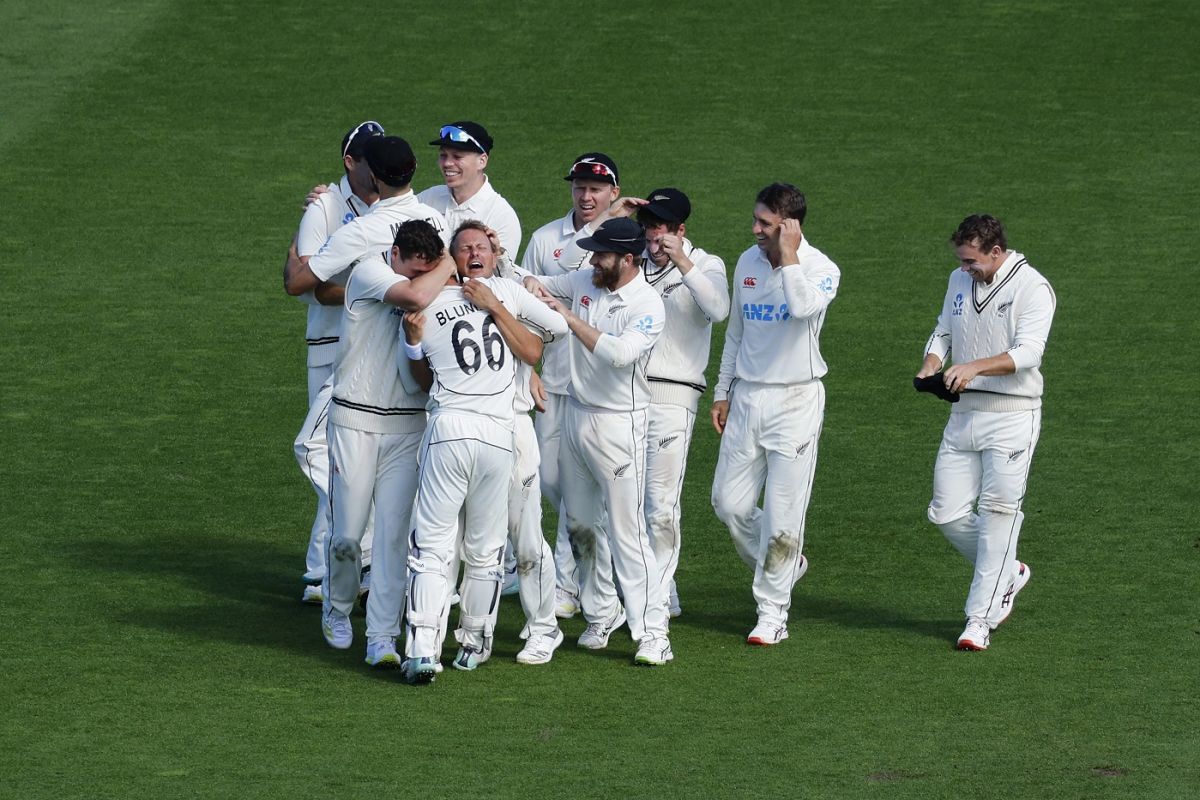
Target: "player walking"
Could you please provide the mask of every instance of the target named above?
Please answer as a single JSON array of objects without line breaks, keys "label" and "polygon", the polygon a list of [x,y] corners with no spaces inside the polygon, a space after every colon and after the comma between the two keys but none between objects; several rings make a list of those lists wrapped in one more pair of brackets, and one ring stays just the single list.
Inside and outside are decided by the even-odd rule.
[{"label": "player walking", "polygon": [[[328,453],[326,424],[332,386],[330,379],[338,345],[344,295],[339,292],[326,293],[326,303],[319,302],[312,290],[299,296],[308,306],[306,330],[309,410],[304,423],[294,442],[294,451],[301,470],[312,485],[318,500],[306,555],[304,602],[319,604],[323,602],[321,583],[325,574],[325,544],[330,524],[328,493]],[[295,240],[297,254],[312,258],[334,232],[344,224],[365,214],[379,197],[364,155],[367,139],[385,132],[376,121],[364,121],[349,131],[343,139],[340,150],[345,174],[338,184],[328,184],[324,193],[306,206]],[[334,276],[334,285],[343,286],[348,275]],[[369,548],[364,538],[364,550]]]},{"label": "player walking", "polygon": [[[835,264],[806,240],[801,229],[807,208],[804,195],[791,184],[774,183],[757,194],[752,230],[757,242],[740,256],[734,274],[733,309],[727,329],[711,415],[714,426],[722,437],[712,492],[713,511],[729,528],[737,553],[754,572],[752,588],[759,619],[746,640],[753,645],[774,645],[787,638],[787,621],[792,589],[808,568],[803,551],[806,512],[810,497],[824,409],[824,389],[821,380],[828,370],[819,350],[819,336],[827,308],[836,295],[841,273]],[[760,493],[764,494],[762,508],[756,505]]]},{"label": "player walking", "polygon": [[425,359],[432,376],[428,426],[421,448],[420,490],[414,514],[409,553],[410,582],[407,621],[405,676],[412,683],[430,682],[437,669],[436,658],[444,632],[441,627],[448,600],[461,511],[463,518],[461,551],[464,573],[461,591],[459,628],[454,633],[461,647],[453,663],[456,668],[471,671],[489,658],[503,572],[507,516],[496,509],[505,507],[513,471],[513,441],[516,359],[532,364],[540,358],[544,339],[567,334],[565,320],[511,280],[485,277],[484,258],[495,259],[485,226],[467,222],[457,230],[451,245],[463,284],[451,281],[424,313],[419,347],[405,342],[409,360]]},{"label": "player walking", "polygon": [[925,357],[917,379],[935,376],[951,359],[954,363],[940,375],[946,388],[957,394],[936,459],[933,492],[927,515],[957,550],[975,567],[965,606],[967,624],[956,645],[962,650],[987,650],[991,632],[1010,615],[1016,596],[1030,579],[1030,568],[1016,559],[1018,540],[1024,516],[1021,509],[1032,459],[1040,431],[1043,379],[1039,369],[1056,307],[1056,297],[1048,281],[1032,267],[1021,253],[1008,249],[1005,231],[999,220],[986,214],[966,217],[951,238],[961,268],[952,273],[938,322],[925,348]]},{"label": "player walking", "polygon": [[375,505],[374,577],[367,605],[367,662],[373,666],[400,665],[394,642],[399,630],[405,583],[406,535],[417,483],[417,450],[425,424],[424,396],[407,391],[397,361],[400,315],[396,308],[418,310],[433,300],[455,268],[436,229],[424,220],[410,220],[399,225],[387,262],[372,254],[357,264],[347,284],[341,355],[335,368],[329,426],[331,476],[330,491],[333,519],[327,554],[328,563],[322,630],[328,644],[341,650],[350,647],[353,635],[349,615],[358,585],[360,544],[373,498]]},{"label": "player walking", "polygon": [[[615,162],[603,152],[588,152],[575,159],[565,178],[571,185],[572,209],[565,217],[542,226],[532,236],[521,261],[522,268],[534,276],[559,276],[585,266],[579,259],[568,264],[560,261],[564,251],[581,230],[588,236],[594,231],[597,218],[620,196],[619,175]],[[546,345],[540,375],[545,394],[540,400],[544,408],[534,421],[541,457],[541,492],[551,506],[560,512],[554,551],[557,575],[556,614],[565,619],[579,613],[579,586],[561,507],[562,496],[558,469],[562,422],[568,400],[568,385],[570,374],[567,342]]]},{"label": "player walking", "polygon": [[[580,564],[582,608],[589,625],[579,640],[580,646],[596,649],[606,647],[611,633],[627,619],[638,648],[634,663],[659,666],[674,658],[667,634],[667,605],[648,535],[644,511],[646,434],[651,393],[645,370],[649,355],[664,326],[663,299],[646,281],[639,262],[646,245],[643,228],[631,219],[617,218],[606,222],[577,244],[592,252],[591,269],[526,281],[530,288],[552,296],[547,301],[563,314],[573,335],[569,340],[570,396],[563,419],[560,471],[567,531]],[[611,585],[594,579],[598,537],[607,535],[614,569],[624,594],[624,611]],[[597,522],[607,510],[607,531],[597,531]],[[553,298],[569,299],[569,309]]]}]

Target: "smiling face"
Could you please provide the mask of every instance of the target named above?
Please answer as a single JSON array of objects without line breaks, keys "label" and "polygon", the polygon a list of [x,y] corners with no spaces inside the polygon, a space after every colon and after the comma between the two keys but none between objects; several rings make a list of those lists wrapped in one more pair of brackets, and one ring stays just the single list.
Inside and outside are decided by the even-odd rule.
[{"label": "smiling face", "polygon": [[994,246],[988,251],[983,251],[978,247],[979,241],[975,240],[956,247],[956,256],[959,261],[960,268],[969,275],[975,282],[989,284],[1005,259],[1007,253],[998,245]]},{"label": "smiling face", "polygon": [[617,287],[621,280],[623,268],[628,264],[633,264],[633,257],[610,252],[594,252],[589,262],[593,268],[592,282],[595,287],[614,291]]},{"label": "smiling face", "polygon": [[457,266],[459,276],[463,278],[490,278],[495,272],[497,258],[490,240],[484,232],[469,228],[459,231],[452,244],[451,254]]},{"label": "smiling face", "polygon": [[783,217],[779,214],[770,210],[767,206],[761,203],[757,203],[754,208],[752,230],[757,246],[766,253],[778,251],[780,233]]},{"label": "smiling face", "polygon": [[581,227],[585,224],[592,222],[598,215],[609,207],[620,196],[620,188],[607,182],[578,178],[572,181],[572,189],[573,207],[576,227]]},{"label": "smiling face", "polygon": [[438,162],[446,186],[457,195],[461,192],[471,195],[483,184],[488,155],[469,150],[444,146],[440,148]]}]

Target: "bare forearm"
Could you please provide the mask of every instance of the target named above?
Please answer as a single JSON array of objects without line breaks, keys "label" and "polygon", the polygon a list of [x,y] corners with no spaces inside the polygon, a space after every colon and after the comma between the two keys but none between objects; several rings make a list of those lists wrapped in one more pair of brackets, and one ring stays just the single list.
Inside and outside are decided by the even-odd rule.
[{"label": "bare forearm", "polygon": [[569,310],[564,315],[569,329],[590,352],[594,352],[596,345],[602,334],[598,329],[592,326]]},{"label": "bare forearm", "polygon": [[331,283],[321,282],[314,290],[314,296],[321,305],[330,306],[340,306],[344,304],[345,294],[345,287]]},{"label": "bare forearm", "polygon": [[506,342],[517,358],[530,365],[536,364],[540,360],[543,349],[542,339],[524,326],[508,311],[503,304],[497,304],[496,308],[488,310]]}]

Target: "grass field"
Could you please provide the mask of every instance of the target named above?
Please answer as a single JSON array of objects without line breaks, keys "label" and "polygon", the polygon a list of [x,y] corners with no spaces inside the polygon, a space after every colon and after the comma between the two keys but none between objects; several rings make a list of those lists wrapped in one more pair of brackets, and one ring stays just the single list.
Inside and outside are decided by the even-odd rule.
[{"label": "grass field", "polygon": [[[1200,9],[1187,1],[830,4],[678,2],[576,8],[543,2],[379,5],[119,2],[17,4],[0,2],[0,173],[8,190],[0,221],[4,361],[1,556],[9,568],[0,627],[0,798],[444,797],[1183,798],[1200,796],[1197,417],[1196,209],[1200,206]],[[842,267],[842,289],[824,327],[828,404],[806,546],[812,567],[797,590],[790,641],[766,652],[742,644],[754,611],[747,574],[708,504],[717,437],[698,426],[684,499],[683,616],[671,626],[677,661],[662,670],[633,670],[627,632],[600,655],[565,645],[546,669],[516,666],[519,607],[504,608],[496,658],[474,675],[450,674],[423,692],[365,668],[360,647],[338,654],[321,642],[317,612],[296,602],[312,499],[289,450],[304,413],[303,308],[280,291],[280,268],[307,187],[337,176],[336,148],[345,129],[368,116],[410,139],[423,159],[416,185],[438,182],[431,136],[441,122],[467,117],[486,123],[497,141],[490,173],[530,231],[568,209],[563,171],[578,152],[601,148],[618,159],[626,193],[675,183],[693,197],[692,239],[732,264],[747,245],[754,192],[776,178],[797,182],[810,197],[806,235]],[[1025,510],[1022,556],[1036,571],[1017,612],[982,655],[953,652],[969,572],[923,515],[945,407],[909,387],[954,262],[945,238],[972,211],[994,212],[1059,295],[1047,357],[1044,425]]]}]

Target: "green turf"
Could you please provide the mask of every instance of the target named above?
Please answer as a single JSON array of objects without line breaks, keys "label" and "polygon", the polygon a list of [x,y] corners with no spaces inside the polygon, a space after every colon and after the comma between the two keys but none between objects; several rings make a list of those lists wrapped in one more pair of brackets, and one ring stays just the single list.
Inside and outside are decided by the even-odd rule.
[{"label": "green turf", "polygon": [[[0,221],[4,304],[0,554],[9,566],[0,625],[0,798],[501,796],[505,797],[1180,798],[1200,795],[1197,488],[1195,210],[1200,204],[1200,12],[1191,2],[1043,2],[792,4],[659,3],[577,8],[543,2],[379,5],[121,2],[19,4],[0,2],[0,170],[8,190]],[[451,118],[480,119],[498,140],[490,173],[530,231],[567,210],[563,171],[576,153],[601,148],[619,160],[627,193],[677,183],[693,196],[692,238],[731,263],[748,244],[753,192],[776,178],[798,182],[810,196],[807,236],[842,266],[842,287],[824,330],[829,402],[806,544],[813,568],[797,590],[791,640],[770,652],[741,644],[753,615],[748,576],[707,504],[717,437],[698,427],[687,482],[681,585],[685,614],[671,627],[677,660],[664,670],[634,670],[627,633],[600,655],[565,646],[546,669],[515,665],[519,609],[505,608],[496,658],[474,675],[449,674],[423,692],[366,670],[359,647],[337,654],[321,642],[316,612],[296,602],[312,500],[289,452],[305,403],[301,306],[280,291],[280,265],[307,187],[337,176],[336,147],[344,130],[370,116],[417,144],[420,187],[436,182],[431,133]],[[1059,310],[1047,353],[1044,428],[1028,495],[1022,554],[1036,572],[1019,610],[984,655],[952,652],[969,572],[923,516],[944,407],[908,388],[954,263],[944,241],[964,214],[994,212],[1058,292]]]}]

